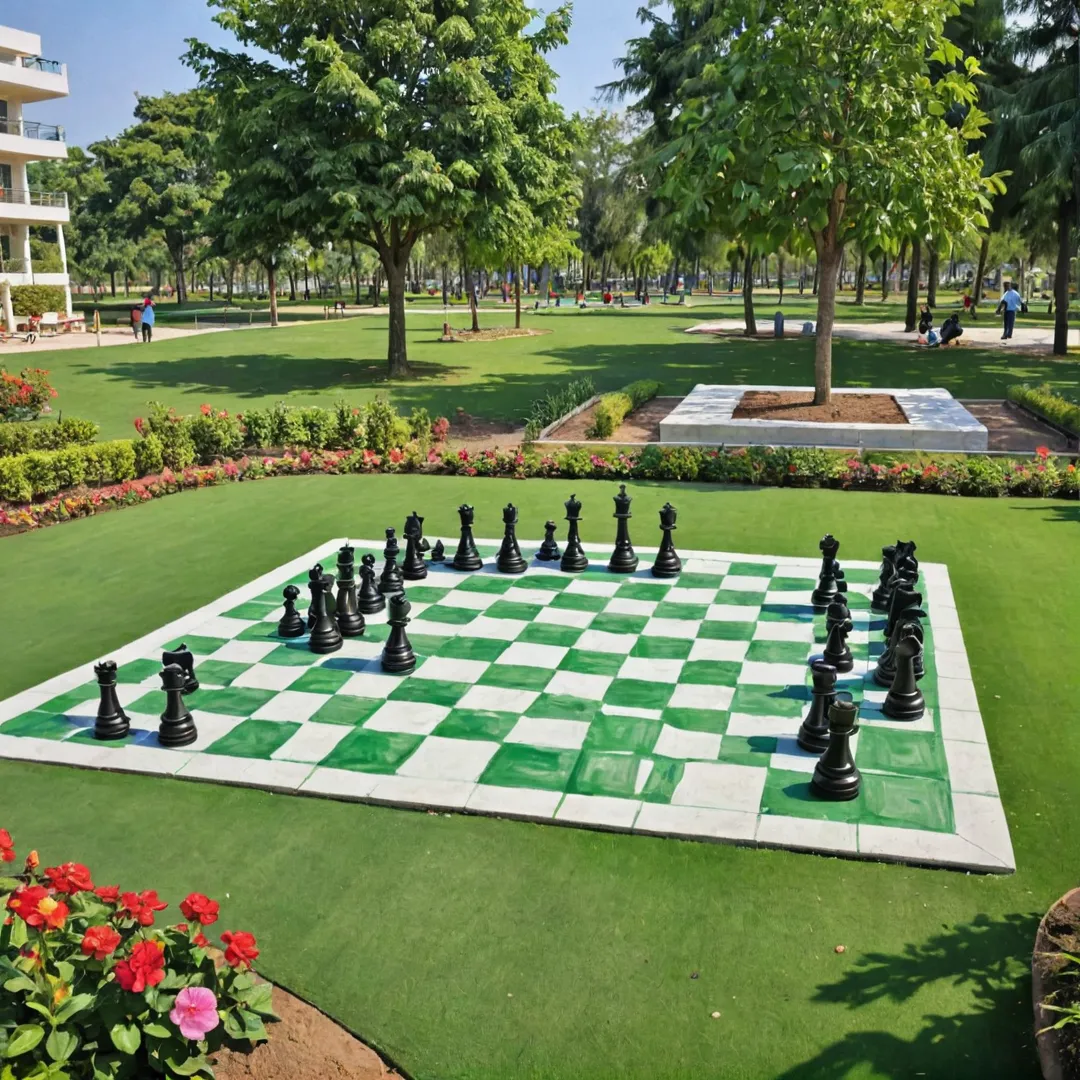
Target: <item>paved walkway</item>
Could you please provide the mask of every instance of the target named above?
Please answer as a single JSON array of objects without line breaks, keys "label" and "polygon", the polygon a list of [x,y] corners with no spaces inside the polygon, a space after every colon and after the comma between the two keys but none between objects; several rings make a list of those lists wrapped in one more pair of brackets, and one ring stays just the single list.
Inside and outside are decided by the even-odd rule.
[{"label": "paved walkway", "polygon": [[[94,331],[61,333],[52,336],[40,336],[35,344],[27,343],[21,335],[0,343],[0,358],[24,356],[31,357],[35,352],[96,347],[98,342]],[[154,327],[153,338],[155,342],[225,331],[224,327],[201,327],[197,330],[177,328],[159,324]],[[113,327],[101,330],[101,346],[133,345],[137,343],[130,329]],[[247,329],[232,327],[231,329]]]}]

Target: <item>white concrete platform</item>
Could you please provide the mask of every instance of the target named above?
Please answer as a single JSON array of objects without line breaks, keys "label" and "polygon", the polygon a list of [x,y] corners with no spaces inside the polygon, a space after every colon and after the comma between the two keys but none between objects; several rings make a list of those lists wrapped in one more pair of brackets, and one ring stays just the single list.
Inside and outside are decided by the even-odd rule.
[{"label": "white concrete platform", "polygon": [[914,450],[957,452],[979,452],[988,450],[988,430],[945,389],[842,388],[832,390],[835,395],[874,393],[893,396],[908,419],[908,424],[879,424],[821,423],[793,420],[761,420],[733,419],[733,413],[746,391],[793,391],[812,392],[813,388],[772,385],[699,385],[659,424],[662,445],[753,445],[830,447],[856,449]]}]

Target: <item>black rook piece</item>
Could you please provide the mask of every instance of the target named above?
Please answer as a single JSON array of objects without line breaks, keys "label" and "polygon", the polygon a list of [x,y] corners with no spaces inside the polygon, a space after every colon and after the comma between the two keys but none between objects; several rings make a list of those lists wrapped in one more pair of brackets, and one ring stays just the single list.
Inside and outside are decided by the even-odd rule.
[{"label": "black rook piece", "polygon": [[278,624],[277,632],[279,637],[286,638],[294,638],[302,636],[306,631],[307,627],[304,619],[296,610],[296,602],[300,594],[299,588],[294,585],[288,585],[283,591],[284,605],[285,610]]},{"label": "black rook piece", "polygon": [[338,589],[335,610],[335,617],[339,630],[344,637],[356,637],[362,635],[365,629],[365,621],[357,606],[357,589],[355,575],[354,548],[347,543],[339,551],[337,563],[338,574],[337,579]]},{"label": "black rook piece", "polygon": [[812,593],[811,600],[812,605],[817,608],[827,608],[834,598],[839,590],[836,574],[837,567],[836,556],[839,549],[839,542],[830,534],[826,534],[819,543],[819,548],[822,553],[823,561],[817,587]]},{"label": "black rook piece", "polygon": [[815,768],[811,784],[812,791],[821,798],[836,801],[852,800],[858,796],[861,784],[860,774],[854,763],[850,748],[850,739],[855,730],[858,708],[853,702],[838,700],[831,705],[829,712],[829,743]]},{"label": "black rook piece", "polygon": [[410,622],[409,615],[412,606],[404,594],[396,594],[390,598],[388,620],[391,631],[383,650],[381,663],[384,670],[394,673],[402,673],[414,670],[416,663],[416,657],[406,632],[406,625]]},{"label": "black rook piece", "polygon": [[669,578],[678,576],[682,568],[681,560],[676,552],[671,534],[676,528],[677,509],[667,502],[660,511],[660,528],[663,534],[660,546],[652,568],[652,575],[659,578]]},{"label": "black rook piece", "polygon": [[838,672],[845,673],[853,670],[854,662],[850,648],[847,643],[847,637],[853,628],[848,609],[839,593],[837,597],[829,606],[827,616],[828,635],[822,658],[835,667]]},{"label": "black rook piece", "polygon": [[614,516],[617,521],[617,533],[614,550],[608,565],[608,571],[615,573],[632,573],[637,569],[639,561],[634,550],[630,539],[628,522],[632,515],[630,511],[631,498],[626,492],[625,484],[620,485],[619,494],[614,497],[615,509]]},{"label": "black rook piece", "polygon": [[536,556],[539,561],[559,561],[561,557],[561,552],[555,537],[556,531],[558,527],[556,521],[548,520],[545,525],[545,538]]},{"label": "black rook piece", "polygon": [[798,745],[805,750],[820,754],[827,748],[829,740],[828,708],[836,701],[835,687],[837,680],[837,671],[835,667],[821,658],[814,658],[810,663],[813,685],[813,699],[807,715],[801,725],[797,737]]},{"label": "black rook piece", "polygon": [[403,579],[411,581],[421,580],[427,577],[428,569],[422,554],[430,548],[423,536],[423,520],[415,511],[405,520],[404,535],[406,539],[406,554],[402,569]]},{"label": "black rook piece", "polygon": [[518,511],[511,503],[503,509],[504,537],[497,558],[497,568],[501,573],[512,574],[521,574],[527,570],[527,565],[522,556],[516,535],[516,527],[518,520]]},{"label": "black rook piece", "polygon": [[163,667],[160,675],[166,696],[166,707],[160,717],[159,734],[159,742],[162,746],[170,748],[186,746],[196,741],[198,734],[191,714],[183,698],[183,689],[186,677],[184,669],[176,664],[170,664]]},{"label": "black rook piece", "polygon": [[386,529],[386,545],[383,553],[385,562],[379,583],[379,591],[387,595],[403,592],[403,580],[401,570],[398,566],[397,559],[400,549],[395,529],[391,527]]},{"label": "black rook piece", "polygon": [[357,602],[358,611],[367,614],[372,614],[382,611],[386,605],[386,599],[380,592],[376,585],[375,578],[375,556],[371,554],[365,554],[361,561],[361,584]]},{"label": "black rook piece", "polygon": [[568,501],[564,504],[567,512],[568,532],[566,547],[563,553],[560,565],[561,570],[565,572],[578,573],[585,571],[588,567],[588,561],[581,544],[579,534],[579,523],[581,519],[581,503],[573,493]]},{"label": "black rook piece", "polygon": [[431,563],[445,563],[445,548],[442,540],[437,540],[431,551],[430,560]]},{"label": "black rook piece", "polygon": [[100,689],[100,701],[94,728],[94,737],[99,740],[108,741],[123,739],[128,734],[130,726],[129,719],[119,703],[116,690],[117,680],[117,664],[113,661],[106,661],[95,665],[94,670]]},{"label": "black rook piece", "polygon": [[894,651],[896,671],[891,688],[882,706],[882,713],[894,720],[918,720],[924,715],[925,707],[924,697],[918,687],[915,672],[915,660],[922,650],[921,638],[913,626],[906,624],[901,627]]},{"label": "black rook piece", "polygon": [[461,523],[461,534],[459,544],[452,563],[454,569],[461,571],[475,571],[482,568],[483,562],[476,548],[473,536],[474,508],[464,503],[458,510]]},{"label": "black rook piece", "polygon": [[316,564],[309,572],[309,585],[310,599],[306,623],[309,632],[315,625],[317,608],[317,598],[320,594],[321,587],[320,583],[324,572],[321,564]]},{"label": "black rook piece", "polygon": [[185,695],[193,692],[199,689],[199,683],[194,670],[194,656],[182,642],[176,650],[163,652],[162,659],[163,666],[175,664],[181,667],[185,674],[185,680],[183,691]]},{"label": "black rook piece", "polygon": [[309,643],[309,650],[320,655],[338,651],[343,645],[342,635],[333,616],[329,614],[328,605],[334,584],[334,576],[324,574],[320,581],[317,596],[316,620],[311,632]]}]

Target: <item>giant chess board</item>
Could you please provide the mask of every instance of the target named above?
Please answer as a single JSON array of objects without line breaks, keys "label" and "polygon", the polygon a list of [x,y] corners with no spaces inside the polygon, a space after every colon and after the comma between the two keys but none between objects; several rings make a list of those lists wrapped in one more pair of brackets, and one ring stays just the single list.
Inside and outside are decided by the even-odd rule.
[{"label": "giant chess board", "polygon": [[[617,576],[606,571],[607,549],[585,544],[593,566],[576,576],[534,560],[524,575],[501,575],[492,564],[498,543],[478,542],[486,566],[473,574],[434,564],[426,581],[406,584],[413,615],[408,631],[419,662],[407,676],[383,673],[379,656],[388,632],[384,614],[369,616],[367,631],[326,657],[276,635],[284,585],[307,586],[307,570],[318,560],[332,570],[341,541],[336,539],[118,651],[120,701],[131,718],[131,735],[116,743],[95,742],[93,728],[100,693],[89,663],[0,703],[0,758],[142,773],[406,807],[436,808],[586,827],[997,872],[1014,870],[1013,854],[946,566],[922,562],[920,587],[925,597],[925,715],[914,723],[889,720],[879,710],[886,694],[867,674],[881,650],[884,619],[869,609],[878,566],[845,560],[855,669],[837,685],[860,705],[859,730],[852,742],[863,790],[853,802],[822,802],[809,788],[816,757],[799,749],[794,738],[810,703],[808,660],[825,642],[824,617],[809,604],[821,560],[683,550],[683,573],[672,581],[652,578],[648,548],[635,575]],[[197,743],[171,750],[158,743],[161,653],[183,641],[194,652],[201,688],[187,698],[199,731]],[[381,543],[354,540],[358,554],[381,552]]]}]

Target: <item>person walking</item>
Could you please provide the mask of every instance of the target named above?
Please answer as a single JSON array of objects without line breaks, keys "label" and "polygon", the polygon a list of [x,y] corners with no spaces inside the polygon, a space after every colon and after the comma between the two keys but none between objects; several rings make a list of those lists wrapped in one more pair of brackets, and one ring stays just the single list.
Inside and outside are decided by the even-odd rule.
[{"label": "person walking", "polygon": [[1003,334],[1001,340],[1008,340],[1012,338],[1017,313],[1021,308],[1023,303],[1021,295],[1014,289],[1013,284],[1009,282],[998,306],[998,311],[1003,311],[1004,317]]},{"label": "person walking", "polygon": [[152,342],[152,337],[155,320],[155,312],[153,303],[151,298],[147,297],[144,302],[141,321],[142,335],[142,339],[144,343],[148,343]]},{"label": "person walking", "polygon": [[134,337],[137,342],[140,340],[140,334],[142,319],[143,308],[139,305],[135,305],[130,312],[130,324],[133,331]]}]

